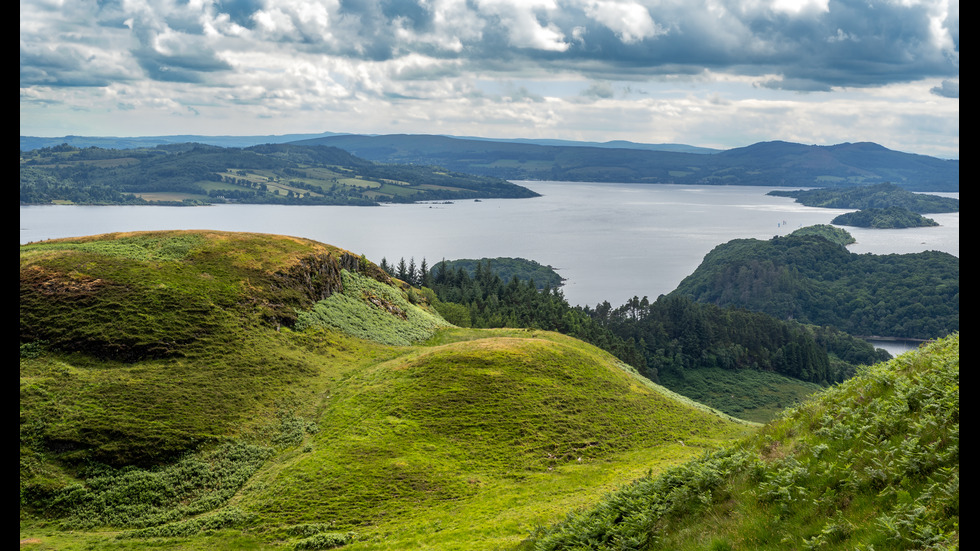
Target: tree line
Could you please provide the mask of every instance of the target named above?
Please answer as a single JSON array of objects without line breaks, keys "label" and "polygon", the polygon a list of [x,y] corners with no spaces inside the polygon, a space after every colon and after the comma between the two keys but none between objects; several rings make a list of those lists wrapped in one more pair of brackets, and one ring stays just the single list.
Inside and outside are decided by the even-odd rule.
[{"label": "tree line", "polygon": [[842,381],[853,374],[857,364],[871,364],[889,357],[887,353],[831,327],[808,326],[794,321],[782,321],[765,314],[699,303],[682,296],[662,296],[652,302],[646,297],[635,297],[615,309],[607,300],[592,308],[569,305],[558,286],[538,288],[533,279],[521,280],[515,274],[506,283],[491,267],[491,261],[478,262],[473,273],[445,262],[438,263],[432,271],[424,258],[418,266],[413,258],[406,262],[403,257],[393,266],[383,258],[380,267],[396,278],[431,291],[433,306],[447,321],[461,327],[509,327],[551,330],[575,337],[610,352],[651,380],[659,381],[659,374],[666,371],[683,377],[684,370],[717,367],[730,370],[751,369],[778,373],[805,381],[825,384]]}]

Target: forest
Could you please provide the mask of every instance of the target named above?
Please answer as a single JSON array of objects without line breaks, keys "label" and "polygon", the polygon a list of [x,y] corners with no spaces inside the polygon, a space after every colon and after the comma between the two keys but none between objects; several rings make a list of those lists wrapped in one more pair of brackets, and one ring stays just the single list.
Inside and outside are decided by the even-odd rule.
[{"label": "forest", "polygon": [[883,208],[868,208],[853,212],[841,214],[832,220],[831,224],[859,227],[863,227],[879,229],[888,229],[935,226],[939,225],[935,220],[924,217],[903,207],[892,206]]},{"label": "forest", "polygon": [[874,335],[927,339],[940,337],[959,330],[959,259],[947,253],[931,251],[909,254],[872,255],[851,253],[842,246],[817,236],[794,233],[768,240],[738,239],[719,245],[706,255],[700,266],[670,294],[689,297],[694,301],[761,312],[783,320],[795,320],[802,323],[832,326],[853,335],[870,336]]},{"label": "forest", "polygon": [[[553,330],[575,337],[609,351],[655,382],[661,373],[670,372],[682,376],[686,369],[720,368],[728,370],[750,369],[777,373],[804,381],[823,384],[839,382],[851,376],[856,365],[873,363],[889,357],[887,353],[831,327],[808,326],[792,321],[781,321],[765,314],[698,303],[684,297],[664,296],[653,302],[635,297],[616,309],[606,301],[593,307],[570,307],[559,288],[546,285],[539,289],[532,279],[521,279],[515,274],[506,282],[491,268],[498,263],[490,260],[477,262],[472,276],[466,269],[441,262],[430,272],[424,259],[419,270],[389,271],[391,275],[432,293],[430,301],[446,320],[458,326],[482,328],[507,327]],[[403,258],[397,265],[406,266]]]},{"label": "forest", "polygon": [[806,206],[845,209],[883,209],[893,207],[900,207],[917,214],[959,212],[959,199],[920,193],[914,193],[889,182],[871,185],[790,191],[774,190],[767,193],[769,195],[795,198],[797,202]]}]

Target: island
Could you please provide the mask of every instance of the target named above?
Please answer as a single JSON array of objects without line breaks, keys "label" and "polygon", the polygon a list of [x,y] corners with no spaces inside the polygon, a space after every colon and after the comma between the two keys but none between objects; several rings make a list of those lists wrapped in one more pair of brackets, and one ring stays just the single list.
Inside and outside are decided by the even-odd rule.
[{"label": "island", "polygon": [[936,226],[940,225],[934,220],[923,216],[903,207],[894,206],[883,208],[870,208],[848,213],[842,214],[834,218],[830,223],[838,225],[880,229],[891,229]]},{"label": "island", "polygon": [[833,188],[827,188],[803,190],[772,190],[766,195],[796,198],[797,203],[812,207],[847,209],[885,209],[891,207],[901,207],[917,214],[958,212],[959,200],[954,198],[911,192],[893,183],[886,182],[879,184]]}]

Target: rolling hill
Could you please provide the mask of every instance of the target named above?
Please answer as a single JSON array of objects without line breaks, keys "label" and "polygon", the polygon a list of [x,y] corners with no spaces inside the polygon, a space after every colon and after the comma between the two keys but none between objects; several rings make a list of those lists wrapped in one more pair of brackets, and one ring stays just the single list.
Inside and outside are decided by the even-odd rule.
[{"label": "rolling hill", "polygon": [[583,342],[551,332],[514,329],[481,330],[452,328],[431,309],[423,293],[389,276],[364,257],[337,247],[285,236],[199,231],[125,233],[46,241],[20,247],[20,440],[21,538],[40,548],[307,549],[345,544],[351,549],[493,549],[518,545],[535,527],[551,524],[629,480],[683,462],[753,432],[757,427],[686,400],[644,379],[609,354]]},{"label": "rolling hill", "polygon": [[297,141],[301,144],[331,145],[365,158],[381,162],[432,164],[459,171],[516,180],[556,180],[640,183],[709,184],[818,187],[848,186],[889,182],[913,191],[959,191],[959,163],[954,161],[894,151],[872,143],[847,143],[830,146],[805,145],[781,141],[764,142],[711,154],[629,148],[565,146],[466,139],[429,135],[338,135]]},{"label": "rolling hill", "polygon": [[134,149],[79,148],[64,144],[20,154],[20,200],[22,204],[76,203],[85,204],[153,204],[194,205],[229,202],[316,205],[376,205],[382,202],[405,202],[460,199],[533,197],[537,194],[525,188],[497,178],[457,173],[430,166],[378,164],[333,147],[274,144],[257,145],[246,148],[231,148],[189,143]]},{"label": "rolling hill", "polygon": [[736,445],[685,464],[658,476],[644,477],[607,496],[601,502],[533,535],[519,549],[540,551],[578,549],[672,550],[899,549],[959,550],[959,337],[958,333],[861,372],[857,376],[786,411],[782,417]]},{"label": "rolling hill", "polygon": [[46,138],[22,136],[20,146],[22,153],[43,147],[50,148],[65,144],[80,148],[124,149],[191,142],[228,147],[247,147],[265,144],[327,145],[346,150],[359,157],[382,163],[434,165],[458,172],[514,180],[555,180],[642,183],[711,184],[816,187],[850,186],[890,182],[912,191],[959,191],[959,161],[895,151],[871,142],[845,143],[827,146],[807,145],[782,141],[768,141],[728,150],[717,150],[677,144],[647,144],[622,141],[598,142],[579,142],[563,140],[500,139],[418,134],[371,135],[323,133],[312,135],[250,136],[167,136],[132,138],[108,138],[73,136]]}]

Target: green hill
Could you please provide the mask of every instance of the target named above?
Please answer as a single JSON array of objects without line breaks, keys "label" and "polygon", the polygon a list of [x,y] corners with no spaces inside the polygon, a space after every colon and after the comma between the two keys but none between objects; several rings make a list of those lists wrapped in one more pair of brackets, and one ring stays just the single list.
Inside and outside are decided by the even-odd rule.
[{"label": "green hill", "polygon": [[959,549],[959,338],[958,333],[889,361],[865,369],[854,378],[808,400],[738,444],[655,476],[644,477],[611,494],[594,506],[541,531],[521,546],[538,551],[566,549],[711,550],[853,549],[866,550]]},{"label": "green hill", "polygon": [[611,355],[581,341],[552,332],[511,329],[485,330],[450,328],[428,304],[424,294],[391,277],[366,258],[340,248],[287,236],[191,231],[110,234],[21,245],[20,282],[20,462],[21,540],[38,549],[304,549],[346,544],[349,549],[494,549],[516,545],[538,526],[549,525],[629,480],[676,465],[757,429],[683,398],[647,381]]},{"label": "green hill", "polygon": [[536,193],[501,179],[454,172],[432,166],[380,164],[359,158],[334,147],[269,144],[240,148],[184,143],[132,149],[77,148],[66,144],[20,153],[20,200],[22,204],[48,204],[54,202],[85,204],[147,204],[196,205],[227,202],[320,205],[376,205],[381,202],[405,202],[459,199],[533,197]]},{"label": "green hill", "polygon": [[670,295],[691,297],[695,301],[747,309],[768,314],[779,319],[794,319],[803,323],[832,326],[853,335],[875,335],[927,339],[944,336],[959,329],[959,259],[947,253],[932,251],[908,254],[875,255],[850,253],[841,244],[840,239],[829,240],[818,234],[798,231],[792,234],[767,240],[735,239],[714,248],[691,275],[687,276]]}]

